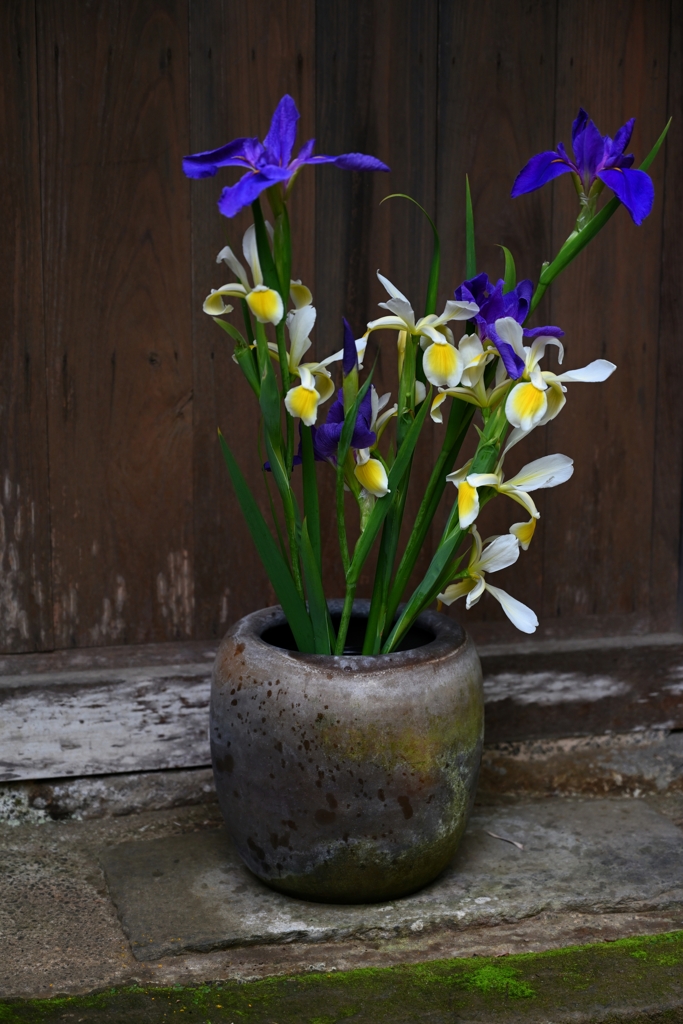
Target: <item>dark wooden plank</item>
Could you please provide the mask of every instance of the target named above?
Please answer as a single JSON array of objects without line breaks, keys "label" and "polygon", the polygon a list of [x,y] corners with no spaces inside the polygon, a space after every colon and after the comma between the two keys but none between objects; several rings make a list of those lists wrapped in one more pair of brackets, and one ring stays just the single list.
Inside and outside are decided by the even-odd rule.
[{"label": "dark wooden plank", "polygon": [[661,201],[663,222],[654,468],[652,555],[650,579],[650,611],[653,629],[669,629],[681,621],[681,510],[683,498],[681,487],[681,468],[683,464],[683,404],[680,399],[683,389],[683,308],[680,283],[683,278],[683,205],[680,201],[680,184],[683,179],[683,133],[676,123],[683,104],[683,7],[674,1],[671,6],[671,25],[669,59],[668,116],[673,113],[675,120],[667,140],[665,153],[659,157],[665,172]]},{"label": "dark wooden plank", "polygon": [[[504,266],[499,244],[507,246],[515,256],[518,278],[538,279],[541,263],[551,255],[551,197],[547,189],[513,201],[509,194],[516,175],[530,156],[550,146],[554,131],[554,92],[557,13],[555,0],[535,0],[529,4],[491,0],[477,5],[441,0],[439,30],[440,48],[438,170],[438,213],[443,245],[444,300],[465,276],[464,210],[465,206],[465,174],[469,175],[474,207],[478,271],[485,271],[494,282],[503,275]],[[546,521],[543,517],[533,544],[512,568],[497,575],[494,582],[541,612],[542,597],[543,537]],[[487,624],[489,636],[508,635],[508,623],[496,601],[487,596],[468,613],[460,601],[451,611],[464,624]],[[501,497],[485,509],[478,524],[483,536],[506,533],[511,524],[527,519],[520,507]],[[546,453],[546,434],[540,429],[510,454],[505,463],[509,476],[527,462]],[[540,304],[531,324],[548,324],[547,303]],[[457,465],[463,465],[473,452],[474,438],[464,447]],[[448,487],[443,505],[449,509],[456,497],[454,488]],[[442,526],[437,522],[431,543],[436,544]],[[440,445],[441,429],[435,432],[435,442]]]},{"label": "dark wooden plank", "polygon": [[0,222],[4,227],[0,241],[0,317],[4,335],[0,348],[0,651],[28,651],[49,648],[52,644],[51,575],[50,569],[47,434],[45,395],[45,359],[42,296],[43,281],[36,78],[35,7],[32,2],[13,0],[0,7],[0,64],[3,70],[0,98],[0,146],[3,184],[0,193]]},{"label": "dark wooden plank", "polygon": [[[663,160],[652,168],[657,197],[653,214],[637,229],[624,209],[619,210],[606,229],[557,281],[552,295],[552,319],[566,329],[566,368],[581,366],[600,356],[615,361],[619,370],[603,385],[571,385],[566,409],[548,428],[549,450],[573,456],[577,467],[572,482],[546,494],[546,512],[543,617],[553,619],[603,615],[630,616],[640,630],[648,628],[659,310]],[[559,6],[556,138],[569,142],[572,121],[580,104],[587,109],[602,132],[612,134],[631,116],[638,118],[630,150],[639,162],[654,142],[666,120],[669,3],[632,0],[619,5],[579,1]],[[576,212],[576,199],[570,182],[564,178],[554,184],[554,249],[570,233]]]},{"label": "dark wooden plank", "polygon": [[[208,765],[210,760],[206,727],[212,666],[218,643],[212,641],[54,652],[50,654],[13,656],[0,659],[0,781],[131,772]],[[638,733],[644,729],[677,730],[683,729],[683,643],[680,634],[605,639],[482,646],[479,651],[484,675],[487,743],[618,733]]]},{"label": "dark wooden plank", "polygon": [[180,165],[188,146],[187,0],[115,0],[75,6],[50,0],[37,6],[39,81],[46,281],[45,296],[48,353],[55,642],[59,646],[152,641],[192,635],[193,627],[192,562],[192,376],[189,307],[189,189]]},{"label": "dark wooden plank", "polygon": [[[241,259],[242,235],[250,220],[248,210],[228,221],[215,208],[222,187],[240,177],[236,171],[223,171],[215,178],[192,182],[193,266],[192,308],[194,349],[194,514],[197,635],[211,637],[222,635],[228,623],[275,600],[234,497],[217,441],[216,428],[220,426],[233,448],[249,482],[268,512],[257,445],[258,409],[252,393],[231,357],[232,345],[202,311],[202,302],[209,290],[231,279],[225,268],[216,268],[215,255],[228,241]],[[301,114],[297,146],[315,134],[315,10],[313,0],[303,0],[294,6],[282,0],[266,0],[258,4],[235,4],[222,0],[191,4],[191,151],[211,149],[241,135],[265,137],[275,105],[286,91],[294,97]],[[312,169],[300,176],[291,201],[294,252],[293,277],[303,279],[315,293],[314,250],[315,180]]]},{"label": "dark wooden plank", "polygon": [[[359,334],[367,322],[383,314],[376,304],[388,297],[376,277],[377,268],[410,298],[417,314],[422,316],[431,256],[431,230],[420,212],[405,200],[391,200],[380,207],[381,198],[395,192],[409,193],[434,216],[437,95],[437,5],[408,0],[362,2],[356,0],[342,4],[317,3],[317,130],[319,151],[329,153],[360,151],[375,155],[391,166],[391,174],[354,174],[326,167],[317,172],[316,242],[320,328],[317,334],[327,353],[339,346],[342,314],[346,316]],[[334,522],[332,474],[323,466],[321,474],[326,515],[323,556],[327,588],[332,597],[344,591]],[[365,365],[369,369],[378,353],[379,359],[374,380],[380,394],[389,390],[396,399],[396,332],[376,333],[371,340]],[[411,522],[430,472],[430,425],[416,454],[406,516]],[[357,593],[369,594],[374,572],[374,559],[369,560]],[[348,522],[357,522],[357,510],[348,503]]]}]

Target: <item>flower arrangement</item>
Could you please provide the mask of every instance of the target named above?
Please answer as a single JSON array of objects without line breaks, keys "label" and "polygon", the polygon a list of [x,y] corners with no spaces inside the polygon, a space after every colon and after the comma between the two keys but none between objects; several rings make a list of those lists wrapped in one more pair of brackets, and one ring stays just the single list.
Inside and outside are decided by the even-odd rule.
[{"label": "flower arrangement", "polygon": [[[234,357],[259,403],[269,471],[280,496],[287,541],[273,512],[276,540],[250,491],[224,435],[218,435],[236,494],[258,551],[300,651],[343,654],[360,572],[377,541],[379,550],[363,652],[370,655],[395,651],[419,614],[434,600],[449,605],[463,597],[468,610],[488,591],[518,629],[531,634],[539,623],[533,610],[489,582],[488,575],[513,564],[531,543],[539,516],[531,493],[567,482],[573,472],[573,460],[559,453],[537,459],[509,478],[503,465],[511,448],[562,412],[569,383],[604,382],[617,367],[601,358],[581,368],[557,373],[541,366],[549,348],[556,348],[558,364],[563,364],[562,329],[528,324],[545,290],[623,203],[637,226],[651,212],[655,192],[647,171],[665,138],[669,123],[638,170],[626,153],[635,120],[631,118],[613,137],[603,136],[582,108],[572,126],[572,157],[562,144],[529,160],[514,182],[512,197],[528,193],[563,174],[570,173],[580,202],[576,226],[551,262],[544,264],[536,287],[528,280],[517,282],[513,255],[504,247],[505,277],[495,282],[476,268],[472,202],[466,182],[465,239],[467,276],[439,314],[436,305],[440,269],[439,236],[433,222],[434,245],[424,315],[418,318],[410,302],[392,282],[377,272],[388,297],[381,305],[387,314],[370,321],[359,339],[344,319],[340,351],[317,362],[309,356],[316,313],[308,287],[293,278],[288,198],[303,166],[329,163],[353,171],[389,171],[378,158],[356,153],[335,156],[313,156],[313,139],[292,156],[299,115],[291,96],[281,98],[265,139],[240,138],[216,150],[185,157],[184,172],[193,179],[214,176],[220,167],[235,166],[245,171],[237,184],[223,189],[217,206],[227,218],[250,204],[254,221],[243,237],[243,252],[250,274],[229,246],[217,255],[236,279],[211,291],[202,307],[235,342]],[[336,518],[346,591],[340,622],[332,622],[323,587],[316,461],[336,475]],[[415,447],[428,415],[443,433],[443,441],[405,548],[399,556],[399,538]],[[397,401],[374,390],[372,369],[360,382],[371,334],[394,331],[398,348]],[[523,508],[525,519],[510,526],[508,534],[482,540],[476,525],[480,510],[497,495],[506,495]],[[405,591],[440,500],[450,483],[453,499],[442,535],[423,579],[406,599]],[[344,493],[349,490],[357,503],[360,533],[352,551],[347,540]],[[474,457],[455,469],[463,439],[472,426],[479,436]],[[234,311],[229,299],[241,305],[244,333],[226,316]],[[302,475],[303,510],[292,485],[298,466]],[[266,192],[274,224],[265,219],[259,198]],[[600,210],[597,203],[605,186],[615,194]],[[462,336],[456,341],[453,325],[461,323]],[[340,368],[340,388],[333,380]]]}]

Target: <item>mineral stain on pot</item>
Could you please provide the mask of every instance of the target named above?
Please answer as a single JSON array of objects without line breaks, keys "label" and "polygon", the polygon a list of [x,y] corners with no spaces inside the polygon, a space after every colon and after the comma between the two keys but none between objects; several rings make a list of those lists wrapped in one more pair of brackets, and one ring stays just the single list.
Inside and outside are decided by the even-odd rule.
[{"label": "mineral stain on pot", "polygon": [[[267,884],[290,895],[327,902],[372,902],[406,895],[431,881],[446,867],[459,845],[473,801],[483,740],[483,697],[480,665],[471,641],[454,621],[432,612],[420,616],[410,649],[383,656],[344,655],[339,657],[302,654],[294,649],[280,608],[270,608],[247,617],[233,627],[221,645],[215,664],[211,709],[212,756],[220,805],[230,833],[247,866]],[[355,602],[354,615],[358,621],[367,614],[368,602]],[[331,602],[332,616],[340,610]]]}]

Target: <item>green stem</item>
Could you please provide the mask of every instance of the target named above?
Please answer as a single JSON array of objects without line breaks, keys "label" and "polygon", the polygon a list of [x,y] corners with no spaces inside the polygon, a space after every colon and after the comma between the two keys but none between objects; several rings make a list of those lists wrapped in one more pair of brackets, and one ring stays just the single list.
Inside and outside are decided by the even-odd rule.
[{"label": "green stem", "polygon": [[357,580],[347,582],[346,594],[336,641],[335,654],[340,655],[344,654],[344,649],[353,607],[353,602],[357,584]]},{"label": "green stem", "polygon": [[375,655],[379,653],[387,619],[387,601],[394,565],[408,490],[408,480],[412,463],[412,458],[405,476],[401,482],[396,500],[384,523],[381,540],[363,649],[363,654]]},{"label": "green stem", "polygon": [[301,424],[302,454],[302,465],[304,513],[307,523],[310,541],[318,572],[322,577],[321,539],[319,505],[314,453],[311,427]]},{"label": "green stem", "polygon": [[[423,579],[414,592],[400,616],[383,648],[381,653],[389,653],[395,649],[421,612],[426,608],[440,591],[445,571],[449,567],[465,535],[465,531],[461,530],[458,520],[457,501],[451,510],[442,540]],[[490,416],[481,437],[472,464],[472,473],[486,473],[491,471],[496,464],[508,425],[503,410],[500,408]]]},{"label": "green stem", "polygon": [[446,475],[451,472],[463,441],[477,407],[453,398],[446,433],[440,454],[434,467],[423,498],[407,545],[401,560],[389,595],[385,621],[391,623],[418,558],[423,548],[425,540],[447,483]]},{"label": "green stem", "polygon": [[338,465],[336,480],[336,512],[338,539],[343,570],[345,575],[349,572],[350,560],[345,521],[344,492],[344,468]]}]

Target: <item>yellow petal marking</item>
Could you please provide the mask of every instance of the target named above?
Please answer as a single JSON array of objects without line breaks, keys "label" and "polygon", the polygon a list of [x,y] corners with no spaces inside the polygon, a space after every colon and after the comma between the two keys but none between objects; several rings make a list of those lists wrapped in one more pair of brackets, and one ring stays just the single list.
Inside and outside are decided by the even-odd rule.
[{"label": "yellow petal marking", "polygon": [[388,484],[387,475],[383,465],[379,460],[371,458],[363,464],[356,465],[354,472],[357,479],[365,490],[377,497],[382,497],[388,493]]},{"label": "yellow petal marking", "polygon": [[530,544],[534,534],[537,520],[532,517],[528,523],[517,523],[510,527],[510,533],[517,537],[519,543],[523,550],[528,550]]},{"label": "yellow petal marking", "polygon": [[290,296],[294,304],[297,309],[312,303],[312,295],[309,289],[299,281],[290,281]]},{"label": "yellow petal marking", "polygon": [[247,302],[252,312],[260,322],[276,324],[282,320],[284,310],[281,296],[272,289],[257,287],[247,295]]},{"label": "yellow petal marking", "polygon": [[478,496],[477,489],[471,485],[464,479],[458,486],[458,506],[460,525],[463,529],[469,526],[474,520],[478,512]]},{"label": "yellow petal marking", "polygon": [[507,402],[508,419],[515,425],[528,429],[536,423],[545,413],[547,406],[547,399],[545,391],[539,390],[531,383],[523,383],[514,387],[510,393]]},{"label": "yellow petal marking", "polygon": [[468,578],[449,585],[442,594],[438,594],[438,600],[449,607],[455,601],[468,594],[475,586],[477,582],[473,579]]},{"label": "yellow petal marking", "polygon": [[425,374],[430,383],[438,386],[455,385],[458,381],[452,378],[458,378],[459,362],[457,350],[451,345],[447,343],[433,343],[427,349],[423,358],[423,365]]},{"label": "yellow petal marking", "polygon": [[317,416],[317,409],[320,399],[318,392],[314,389],[306,388],[300,385],[294,388],[290,389],[285,398],[285,404],[287,409],[292,416],[299,418],[303,421],[305,425],[309,426],[315,423]]},{"label": "yellow petal marking", "polygon": [[320,397],[320,402],[323,403],[327,401],[335,392],[335,387],[334,383],[329,375],[321,373],[314,373],[316,384],[316,389],[318,390]]},{"label": "yellow petal marking", "polygon": [[224,313],[232,311],[232,307],[224,303],[223,295],[217,291],[213,291],[205,300],[203,306],[203,311],[208,314],[213,316],[220,315]]}]

